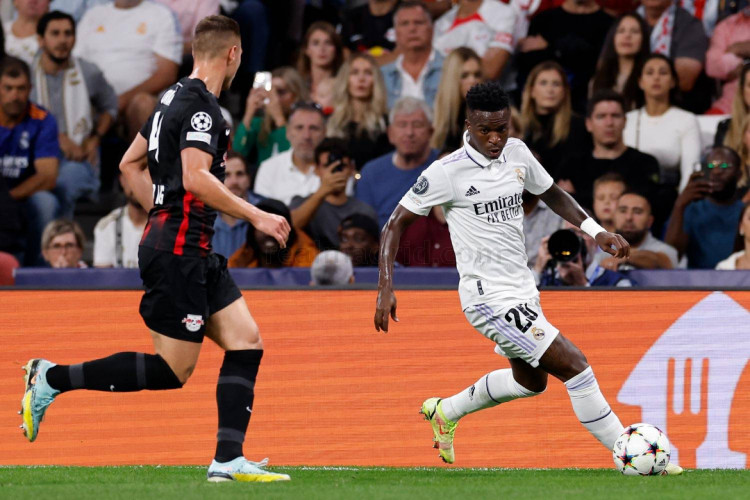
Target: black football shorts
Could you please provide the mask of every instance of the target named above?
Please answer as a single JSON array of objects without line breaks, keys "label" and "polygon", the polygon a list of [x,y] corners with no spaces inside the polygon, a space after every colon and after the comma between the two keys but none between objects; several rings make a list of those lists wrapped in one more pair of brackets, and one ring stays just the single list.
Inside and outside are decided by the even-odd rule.
[{"label": "black football shorts", "polygon": [[149,329],[166,336],[180,340],[201,343],[205,334],[206,322],[210,316],[229,305],[242,296],[227,269],[227,261],[223,256],[213,253],[205,257],[188,257],[140,246],[139,251],[139,263],[140,273],[145,289],[141,302],[139,311]]}]

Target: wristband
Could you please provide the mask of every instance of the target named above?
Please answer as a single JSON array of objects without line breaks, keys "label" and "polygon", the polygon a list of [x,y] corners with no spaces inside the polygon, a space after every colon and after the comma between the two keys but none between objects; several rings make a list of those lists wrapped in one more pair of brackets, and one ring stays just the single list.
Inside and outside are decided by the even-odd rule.
[{"label": "wristband", "polygon": [[581,223],[580,228],[583,231],[591,237],[595,239],[596,235],[602,232],[607,232],[602,226],[600,226],[593,218],[589,217]]}]

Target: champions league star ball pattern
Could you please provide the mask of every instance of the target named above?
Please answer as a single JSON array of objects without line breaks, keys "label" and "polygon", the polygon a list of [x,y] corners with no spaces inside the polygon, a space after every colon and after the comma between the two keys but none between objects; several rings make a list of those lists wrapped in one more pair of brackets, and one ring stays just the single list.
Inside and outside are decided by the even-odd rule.
[{"label": "champions league star ball pattern", "polygon": [[625,475],[658,475],[662,474],[669,462],[671,453],[669,440],[663,432],[654,426],[644,423],[637,423],[627,427],[616,441],[613,448],[613,459],[618,470]]}]

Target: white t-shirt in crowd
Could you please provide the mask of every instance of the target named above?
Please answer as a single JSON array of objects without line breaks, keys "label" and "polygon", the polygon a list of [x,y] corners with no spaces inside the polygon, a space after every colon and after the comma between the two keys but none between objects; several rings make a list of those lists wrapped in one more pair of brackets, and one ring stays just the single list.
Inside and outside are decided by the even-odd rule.
[{"label": "white t-shirt in crowd", "polygon": [[660,173],[663,182],[669,183],[669,177],[675,179],[679,176],[679,190],[682,191],[687,183],[696,163],[700,161],[701,144],[699,124],[694,114],[676,107],[670,107],[667,112],[659,116],[651,116],[646,113],[645,108],[633,110],[626,114],[626,124],[623,135],[625,144],[647,154],[654,156],[660,165]]},{"label": "white t-shirt in crowd", "polygon": [[312,165],[307,173],[302,173],[292,162],[292,148],[262,162],[256,176],[254,192],[261,196],[281,201],[288,206],[295,196],[307,197],[318,189],[320,185],[320,178],[316,175]]},{"label": "white t-shirt in crowd", "polygon": [[528,268],[523,229],[522,193],[524,189],[534,194],[542,194],[552,186],[553,180],[521,140],[510,138],[498,159],[490,160],[470,146],[467,131],[464,136],[464,146],[451,154],[436,161],[426,169],[399,203],[417,215],[427,215],[433,206],[440,205],[444,208],[460,276],[459,291],[462,308],[484,303],[523,302],[538,297],[534,277]]},{"label": "white t-shirt in crowd", "polygon": [[[97,222],[94,231],[94,250],[93,254],[95,267],[113,267],[138,268],[138,249],[142,234],[145,228],[145,223],[141,226],[135,226],[127,213],[127,205],[114,210]],[[117,235],[120,230],[120,245],[121,249],[119,256],[121,260],[118,264]]]},{"label": "white t-shirt in crowd", "polygon": [[739,258],[744,256],[746,250],[742,250],[732,254],[727,258],[719,262],[715,267],[716,270],[736,270],[736,262]]},{"label": "white t-shirt in crowd", "polygon": [[433,47],[445,56],[454,49],[463,46],[473,49],[481,58],[489,48],[499,48],[511,53],[515,44],[513,38],[516,21],[516,9],[498,0],[484,0],[476,13],[466,18],[460,19],[456,18],[460,6],[456,5],[438,19],[434,24]]},{"label": "white t-shirt in crowd", "polygon": [[39,48],[37,34],[22,38],[16,37],[12,32],[12,28],[13,21],[9,21],[3,24],[4,36],[4,46],[6,54],[16,57],[31,65],[34,57]]},{"label": "white t-shirt in crowd", "polygon": [[182,59],[182,37],[175,14],[166,6],[148,1],[144,1],[135,7],[127,9],[116,8],[113,3],[93,7],[85,13],[77,29],[77,37],[74,54],[96,64],[119,96],[150,78],[157,66],[156,55],[180,64]]}]

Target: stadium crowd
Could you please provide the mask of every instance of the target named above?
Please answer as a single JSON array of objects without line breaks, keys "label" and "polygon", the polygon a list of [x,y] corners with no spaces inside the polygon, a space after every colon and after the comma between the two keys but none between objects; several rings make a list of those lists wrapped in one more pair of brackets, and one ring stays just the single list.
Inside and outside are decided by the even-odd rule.
[{"label": "stadium crowd", "polygon": [[[566,224],[533,194],[523,193],[524,232],[529,264],[543,285],[629,285],[627,269],[750,269],[749,173],[750,153],[750,6],[747,1],[637,0],[437,0],[1,0],[2,60],[0,71],[0,267],[137,267],[137,247],[148,217],[118,173],[119,158],[146,121],[163,90],[190,72],[192,31],[202,17],[221,12],[239,21],[243,36],[243,61],[231,90],[219,100],[232,133],[232,151],[227,155],[225,184],[236,195],[288,219],[294,228],[286,249],[244,221],[220,214],[215,223],[214,249],[236,267],[313,267],[314,283],[353,283],[352,266],[376,266],[379,231],[401,198],[431,163],[464,144],[465,94],[473,84],[489,79],[500,81],[513,100],[510,135],[524,140],[559,185],[572,194],[607,230],[621,233],[634,249],[629,261],[619,261],[597,250],[590,237]],[[456,260],[442,209],[435,209],[405,232],[397,259],[401,266],[455,266]],[[574,229],[584,248],[573,262],[555,263],[547,246],[550,235],[563,228]]]}]

